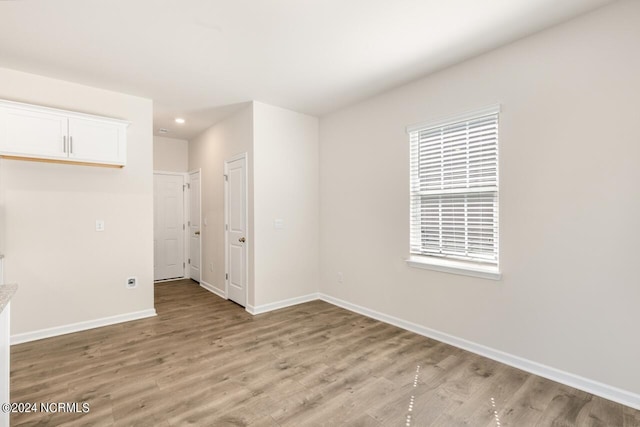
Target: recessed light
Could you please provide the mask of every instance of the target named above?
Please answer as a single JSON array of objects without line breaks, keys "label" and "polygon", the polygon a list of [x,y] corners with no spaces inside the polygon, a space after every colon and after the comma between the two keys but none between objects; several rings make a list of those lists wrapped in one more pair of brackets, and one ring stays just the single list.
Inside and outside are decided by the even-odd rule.
[{"label": "recessed light", "polygon": [[157,131],[162,134],[170,132],[169,131],[169,130],[165,128],[161,128]]},{"label": "recessed light", "polygon": [[175,118],[175,122],[179,124],[183,124],[185,123],[185,119],[181,118]]}]

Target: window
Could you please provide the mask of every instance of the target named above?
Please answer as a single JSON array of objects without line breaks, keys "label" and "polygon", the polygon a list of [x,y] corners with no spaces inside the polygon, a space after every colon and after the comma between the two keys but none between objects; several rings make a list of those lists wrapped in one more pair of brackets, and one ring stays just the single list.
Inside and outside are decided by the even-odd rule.
[{"label": "window", "polygon": [[416,266],[431,265],[441,270],[458,272],[498,279],[498,137],[499,105],[484,110],[431,124],[413,126],[407,129],[410,137],[410,254],[410,264]]}]

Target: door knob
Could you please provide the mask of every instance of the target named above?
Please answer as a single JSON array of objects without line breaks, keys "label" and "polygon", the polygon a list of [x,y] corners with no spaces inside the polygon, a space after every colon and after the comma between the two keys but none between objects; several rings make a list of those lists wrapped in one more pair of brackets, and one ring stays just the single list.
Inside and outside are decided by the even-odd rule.
[{"label": "door knob", "polygon": [[241,237],[240,239],[239,237],[239,242],[244,243],[246,241],[245,237]]},{"label": "door knob", "polygon": [[196,235],[200,235],[200,231],[195,231],[194,234]]}]

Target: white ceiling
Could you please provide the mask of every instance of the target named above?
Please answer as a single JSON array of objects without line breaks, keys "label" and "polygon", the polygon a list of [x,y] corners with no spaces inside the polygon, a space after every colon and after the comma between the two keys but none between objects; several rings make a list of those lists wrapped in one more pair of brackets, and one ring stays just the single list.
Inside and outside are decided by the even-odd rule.
[{"label": "white ceiling", "polygon": [[[150,98],[154,100],[154,134],[162,127],[170,129],[169,137],[189,139],[248,101],[255,100],[319,116],[555,24],[613,1],[611,0],[148,0],[0,0],[0,66]],[[177,126],[172,119],[183,116],[188,123]]]}]

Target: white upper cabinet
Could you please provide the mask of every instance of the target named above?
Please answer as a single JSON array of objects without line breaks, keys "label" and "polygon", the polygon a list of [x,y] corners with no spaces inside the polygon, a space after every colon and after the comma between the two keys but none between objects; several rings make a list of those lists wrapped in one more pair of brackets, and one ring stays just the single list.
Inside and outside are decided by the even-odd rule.
[{"label": "white upper cabinet", "polygon": [[64,141],[68,133],[67,120],[64,116],[22,109],[15,109],[0,107],[0,129],[2,133],[0,151],[27,157],[31,156],[53,158],[63,158],[67,157],[64,147]]},{"label": "white upper cabinet", "polygon": [[69,158],[76,161],[89,162],[99,160],[104,163],[125,164],[126,156],[126,127],[122,126],[115,126],[112,123],[88,119],[74,118],[69,118]]},{"label": "white upper cabinet", "polygon": [[0,100],[0,155],[5,157],[35,160],[89,164],[121,167],[126,164],[126,130],[129,122],[120,120],[31,105]]}]

